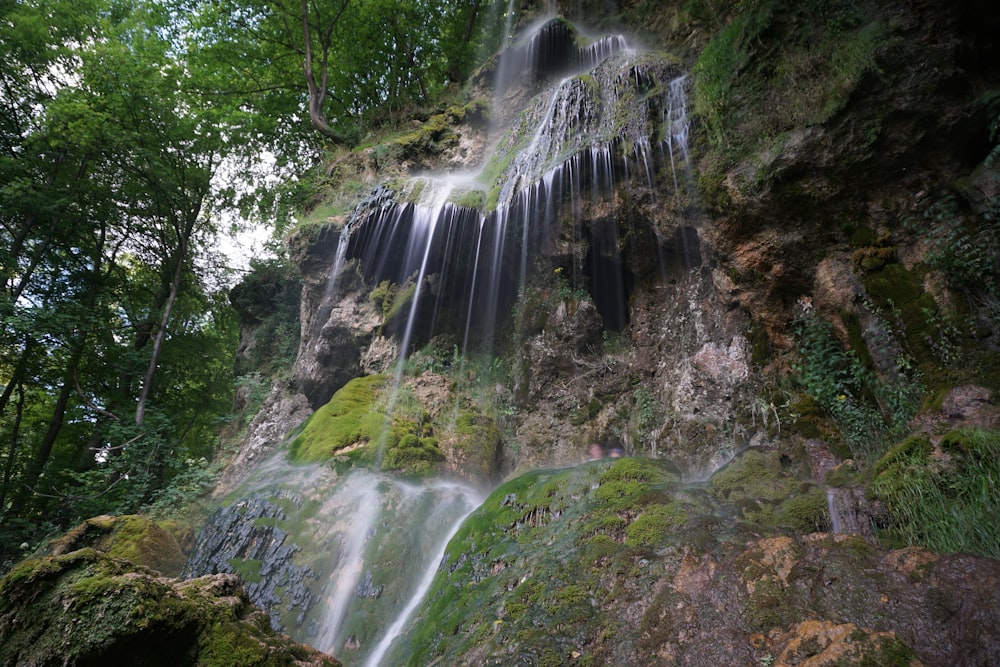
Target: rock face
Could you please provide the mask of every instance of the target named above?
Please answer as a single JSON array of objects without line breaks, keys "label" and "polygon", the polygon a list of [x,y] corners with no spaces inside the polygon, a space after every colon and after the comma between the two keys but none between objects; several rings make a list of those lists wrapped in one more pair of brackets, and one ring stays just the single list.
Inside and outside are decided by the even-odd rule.
[{"label": "rock face", "polygon": [[770,455],[762,453],[755,462],[738,461],[703,485],[681,485],[669,464],[631,459],[590,463],[569,470],[535,472],[500,486],[468,520],[451,545],[414,627],[398,647],[392,664],[602,664],[956,665],[987,665],[1000,660],[1000,561],[963,555],[944,556],[916,548],[887,551],[856,535],[834,535],[827,532],[789,534],[774,528],[808,520],[809,492],[765,518],[768,499],[788,494],[779,488],[795,480],[791,470],[759,466]]},{"label": "rock face", "polygon": [[[291,543],[286,543],[287,534],[273,524],[288,518],[282,509],[264,498],[253,497],[219,509],[207,520],[211,529],[201,532],[181,575],[186,578],[211,573],[240,574],[249,599],[269,613],[271,627],[283,628],[282,613],[297,613],[300,621],[316,601],[306,582],[317,578],[311,567],[294,564],[293,557],[299,549]],[[296,498],[285,498],[294,504]]]},{"label": "rock face", "polygon": [[335,667],[339,662],[308,647],[297,645],[271,629],[265,614],[251,605],[236,575],[218,575],[183,581],[159,578],[153,572],[88,548],[20,563],[0,581],[0,665],[78,665],[129,664],[141,665],[321,666]]}]

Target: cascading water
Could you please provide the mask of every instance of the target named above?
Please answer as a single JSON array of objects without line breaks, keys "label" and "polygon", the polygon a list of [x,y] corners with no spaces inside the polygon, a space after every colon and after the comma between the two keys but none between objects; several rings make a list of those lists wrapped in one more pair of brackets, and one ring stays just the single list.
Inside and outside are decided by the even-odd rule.
[{"label": "cascading water", "polygon": [[435,570],[444,546],[463,519],[483,500],[479,490],[454,481],[430,481],[418,487],[383,474],[355,470],[341,476],[328,466],[291,464],[283,450],[264,463],[233,495],[240,499],[217,511],[201,534],[186,568],[185,577],[217,572],[236,572],[242,575],[253,600],[267,608],[273,625],[297,640],[338,656],[347,664],[356,664],[366,657],[370,649],[395,635],[425,589],[426,572]]},{"label": "cascading water", "polygon": [[[461,352],[491,352],[502,335],[509,335],[517,299],[529,282],[567,276],[572,289],[588,290],[608,330],[621,330],[627,323],[630,254],[665,255],[651,222],[644,219],[640,204],[660,189],[685,187],[688,122],[684,100],[685,78],[669,56],[635,53],[620,35],[587,41],[561,18],[546,23],[503,55],[497,69],[497,101],[517,98],[507,92],[519,86],[524,104],[512,126],[492,139],[491,159],[475,174],[418,177],[397,192],[381,186],[358,207],[342,231],[327,289],[334,292],[340,271],[357,270],[366,285],[395,284],[403,305],[385,314],[384,332],[399,341],[393,391],[385,413],[391,416],[409,352],[442,332],[461,342]],[[268,609],[273,624],[296,639],[332,653],[348,665],[378,665],[430,586],[448,539],[482,498],[472,488],[453,482],[427,482],[416,488],[382,474],[355,470],[339,473],[327,465],[293,465],[281,450],[232,496],[238,499],[219,511],[203,532],[186,571],[188,575],[235,571],[243,575],[254,600]],[[686,265],[700,263],[695,232],[679,227],[670,258]],[[621,192],[638,203],[623,211]],[[322,327],[327,315],[318,312],[311,326]]]},{"label": "cascading water", "polygon": [[[402,356],[437,334],[446,333],[463,342],[463,353],[473,347],[490,351],[531,271],[539,269],[539,260],[551,261],[567,215],[577,222],[589,215],[596,220],[586,226],[574,224],[573,233],[586,235],[591,247],[591,257],[570,257],[567,268],[574,288],[589,289],[600,307],[604,301],[596,294],[599,283],[618,283],[616,302],[624,303],[623,240],[636,240],[637,233],[620,234],[616,215],[596,211],[616,205],[615,191],[622,185],[654,192],[668,184],[678,190],[685,187],[688,121],[684,96],[686,79],[670,59],[632,52],[621,37],[599,39],[582,48],[573,42],[571,28],[560,19],[543,25],[531,38],[502,57],[498,66],[499,88],[513,85],[506,72],[530,66],[533,75],[520,81],[559,77],[549,85],[541,85],[520,116],[520,120],[495,141],[492,157],[479,174],[465,175],[457,187],[453,177],[420,177],[418,198],[409,193],[376,192],[378,212],[360,221],[348,248],[348,258],[357,260],[369,285],[387,281],[413,290],[402,334]],[[622,329],[624,314],[601,309],[608,329]],[[425,300],[425,280],[435,277],[434,301]],[[476,192],[483,208],[462,204]],[[549,66],[535,67],[541,55]]]}]

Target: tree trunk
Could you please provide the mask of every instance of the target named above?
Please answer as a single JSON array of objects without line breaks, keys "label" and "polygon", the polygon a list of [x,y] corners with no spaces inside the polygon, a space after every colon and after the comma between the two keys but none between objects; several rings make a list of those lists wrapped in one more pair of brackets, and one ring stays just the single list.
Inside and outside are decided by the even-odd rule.
[{"label": "tree trunk", "polygon": [[168,296],[164,304],[158,328],[153,338],[152,354],[142,384],[136,407],[135,424],[141,427],[145,419],[146,406],[149,396],[163,343],[169,323],[173,306],[176,300],[186,258],[189,238],[193,225],[188,225],[179,241],[176,266],[171,282]]},{"label": "tree trunk", "polygon": [[13,470],[15,458],[17,453],[19,436],[19,430],[23,415],[23,411],[25,399],[23,385],[19,383],[17,384],[18,400],[16,407],[15,419],[11,431],[11,439],[8,451],[8,457],[4,469],[3,478],[0,482],[0,512],[2,512],[6,502]]},{"label": "tree trunk", "polygon": [[53,409],[53,414],[43,440],[25,474],[19,492],[15,495],[11,510],[14,515],[21,515],[29,496],[34,494],[36,486],[50,458],[53,446],[64,423],[66,410],[75,385],[75,375],[82,359],[85,346],[86,334],[79,336],[74,343],[72,354],[63,377],[62,385]]},{"label": "tree trunk", "polygon": [[301,25],[304,49],[303,58],[303,69],[309,96],[308,111],[311,123],[321,134],[340,144],[349,144],[346,138],[331,127],[323,109],[326,97],[328,80],[328,61],[332,31],[348,5],[349,0],[344,0],[334,18],[327,26],[320,44],[320,79],[318,83],[313,65],[313,49],[311,29],[309,21],[309,7],[308,0],[301,0]]}]

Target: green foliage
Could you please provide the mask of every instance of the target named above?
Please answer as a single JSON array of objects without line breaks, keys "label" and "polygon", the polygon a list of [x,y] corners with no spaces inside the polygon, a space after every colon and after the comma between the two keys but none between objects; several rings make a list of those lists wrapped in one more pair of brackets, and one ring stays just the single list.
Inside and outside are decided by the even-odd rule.
[{"label": "green foliage", "polygon": [[4,544],[41,539],[43,532],[14,529],[45,516],[65,528],[86,513],[131,512],[150,502],[183,471],[185,459],[212,459],[223,416],[231,407],[233,355],[239,332],[222,286],[227,280],[215,249],[222,211],[234,205],[233,193],[213,186],[213,175],[224,160],[230,165],[231,183],[244,183],[238,161],[261,146],[258,137],[242,134],[246,128],[239,100],[204,95],[208,83],[186,62],[178,16],[162,3],[45,2],[13,3],[0,8],[0,45],[5,64],[0,77],[0,134],[7,149],[0,159],[0,319],[0,374],[11,391],[0,398],[0,434],[5,445],[0,454],[0,532],[18,531],[1,539]]},{"label": "green foliage", "polygon": [[788,0],[760,0],[741,4],[737,15],[704,47],[694,68],[693,104],[696,113],[704,120],[710,142],[721,154],[722,164],[731,164],[754,150],[765,150],[770,142],[799,127],[826,122],[840,111],[863,76],[875,67],[875,51],[884,29],[864,13],[864,8],[848,0],[792,2]]},{"label": "green foliage", "polygon": [[907,439],[886,453],[874,466],[875,476],[869,486],[870,493],[884,503],[890,517],[881,535],[894,543],[923,546],[941,552],[967,552],[1000,559],[1000,529],[995,519],[1000,513],[1000,498],[995,490],[1000,476],[1000,432],[970,429],[951,432],[943,436],[937,450],[926,438],[915,436]]},{"label": "green foliage", "polygon": [[553,269],[553,291],[556,297],[560,301],[585,301],[590,299],[590,295],[585,284],[576,283],[572,283],[561,266]]},{"label": "green foliage", "polygon": [[809,310],[799,315],[793,323],[799,362],[793,366],[798,382],[836,422],[854,457],[862,460],[877,457],[888,443],[899,438],[906,431],[908,421],[916,412],[924,388],[905,374],[905,368],[900,368],[895,378],[885,380],[868,368],[853,350],[844,350],[833,334],[830,324]]},{"label": "green foliage", "polygon": [[[918,228],[930,242],[931,248],[927,257],[928,263],[944,272],[956,286],[971,288],[978,287],[996,295],[1000,289],[994,267],[998,257],[998,243],[1000,239],[1000,221],[995,210],[990,211],[980,220],[969,219],[961,214],[958,200],[953,196],[945,196],[930,205],[923,213],[923,221],[912,221],[911,226]],[[993,202],[993,209],[1000,208],[1000,202]]]},{"label": "green foliage", "polygon": [[[964,211],[958,199],[950,194],[935,201],[923,212],[922,218],[908,221],[908,227],[926,240],[930,247],[926,260],[929,265],[942,271],[953,288],[965,294],[970,306],[988,320],[995,331],[1000,329],[1000,282],[996,269],[1000,259],[1000,199],[995,197],[983,203],[979,213]],[[945,335],[954,335],[956,331],[944,329]]]},{"label": "green foliage", "polygon": [[250,265],[251,271],[231,291],[229,297],[241,325],[251,330],[253,344],[248,351],[246,357],[239,360],[236,369],[237,376],[256,373],[268,379],[291,364],[297,351],[300,333],[300,318],[298,306],[301,289],[301,280],[295,267],[288,260],[276,259],[251,261]]}]

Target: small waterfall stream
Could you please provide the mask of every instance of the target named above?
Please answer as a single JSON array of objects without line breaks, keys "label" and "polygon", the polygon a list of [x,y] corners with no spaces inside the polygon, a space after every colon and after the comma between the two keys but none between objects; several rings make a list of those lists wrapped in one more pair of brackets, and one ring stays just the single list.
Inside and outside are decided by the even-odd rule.
[{"label": "small waterfall stream", "polygon": [[[506,50],[497,68],[497,104],[508,89],[527,85],[526,104],[512,126],[493,138],[492,156],[477,174],[422,175],[397,192],[381,186],[358,207],[342,231],[327,286],[327,301],[336,289],[339,273],[352,262],[368,286],[388,282],[409,293],[407,306],[387,318],[386,331],[400,341],[393,385],[398,388],[409,352],[439,333],[450,333],[466,353],[473,349],[489,353],[533,272],[568,277],[571,288],[589,290],[608,330],[620,331],[627,321],[626,236],[643,253],[661,252],[650,222],[623,232],[616,212],[620,188],[653,190],[685,187],[688,122],[684,98],[686,79],[672,58],[635,53],[620,34],[585,41],[562,19],[544,22],[530,36]],[[213,572],[240,572],[254,600],[268,609],[273,624],[296,639],[333,654],[347,665],[378,665],[417,607],[437,572],[446,545],[464,519],[483,499],[477,490],[456,482],[428,481],[415,487],[383,474],[356,470],[340,472],[330,465],[292,465],[279,450],[231,498],[202,533],[185,573],[189,576]],[[553,264],[552,258],[568,223],[575,243],[585,239],[591,250]],[[474,207],[461,203],[471,191],[485,205]],[[312,326],[322,327],[326,316],[318,312]],[[685,242],[697,235],[681,230],[677,237]],[[394,390],[385,414],[392,415],[396,399]]]}]

